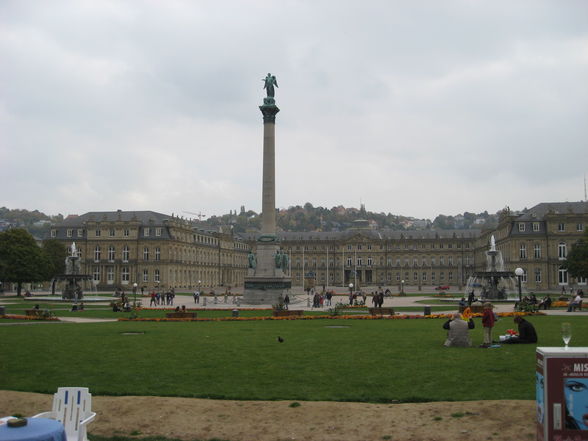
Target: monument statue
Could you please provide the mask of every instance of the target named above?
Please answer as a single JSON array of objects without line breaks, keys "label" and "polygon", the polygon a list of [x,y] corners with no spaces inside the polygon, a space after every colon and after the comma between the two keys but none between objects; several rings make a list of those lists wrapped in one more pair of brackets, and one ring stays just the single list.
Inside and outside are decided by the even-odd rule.
[{"label": "monument statue", "polygon": [[282,268],[283,257],[282,256],[282,252],[278,250],[275,255],[275,262],[276,268]]},{"label": "monument statue", "polygon": [[274,98],[275,94],[275,91],[274,86],[279,87],[277,83],[276,77],[271,75],[271,73],[268,73],[266,77],[261,81],[264,81],[264,89],[266,89],[267,93],[267,97],[272,98]]},{"label": "monument statue", "polygon": [[255,254],[252,252],[251,251],[248,255],[248,264],[249,268],[255,269],[257,265],[257,260]]}]

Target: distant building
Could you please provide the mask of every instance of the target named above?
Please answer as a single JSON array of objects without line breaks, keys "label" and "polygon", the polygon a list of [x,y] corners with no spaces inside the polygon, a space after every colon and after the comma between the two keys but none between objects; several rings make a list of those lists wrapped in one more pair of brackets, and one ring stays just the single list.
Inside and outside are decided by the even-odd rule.
[{"label": "distant building", "polygon": [[241,286],[246,272],[249,246],[237,237],[233,236],[231,228],[213,230],[201,228],[200,224],[152,211],[117,211],[112,212],[90,212],[79,216],[69,217],[49,231],[49,237],[62,241],[69,247],[74,241],[82,261],[82,271],[93,276],[93,281],[98,289],[130,289],[134,283],[147,289],[192,288],[199,286]]}]

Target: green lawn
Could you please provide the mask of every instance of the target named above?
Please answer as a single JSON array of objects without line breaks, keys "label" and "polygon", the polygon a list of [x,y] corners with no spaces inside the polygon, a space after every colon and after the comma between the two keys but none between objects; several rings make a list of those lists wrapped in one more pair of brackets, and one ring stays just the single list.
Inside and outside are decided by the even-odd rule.
[{"label": "green lawn", "polygon": [[[367,401],[372,402],[495,399],[534,399],[535,345],[514,345],[493,349],[441,347],[445,334],[440,319],[415,320],[339,320],[175,323],[129,322],[86,324],[45,324],[0,327],[0,389],[53,393],[58,386],[72,385],[88,386],[95,395],[150,395],[222,398],[226,399]],[[560,346],[559,330],[562,320],[571,322],[574,329],[573,346],[588,346],[588,320],[584,317],[544,317],[530,318],[537,328],[541,346]],[[503,318],[497,323],[495,336],[514,326],[511,320]],[[472,334],[475,343],[481,343],[481,326],[478,318]],[[285,339],[284,344],[277,341],[278,335]],[[141,333],[137,335],[123,335],[124,332]]]}]

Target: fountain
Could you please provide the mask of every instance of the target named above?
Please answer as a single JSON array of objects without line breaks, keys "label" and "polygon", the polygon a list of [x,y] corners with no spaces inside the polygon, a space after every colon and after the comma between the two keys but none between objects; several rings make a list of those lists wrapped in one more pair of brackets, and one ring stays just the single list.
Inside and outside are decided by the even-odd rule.
[{"label": "fountain", "polygon": [[71,248],[71,255],[66,257],[65,262],[65,274],[56,276],[53,283],[60,281],[65,281],[65,285],[62,292],[62,300],[73,300],[75,303],[83,298],[83,292],[82,285],[84,280],[91,280],[92,276],[90,275],[81,274],[81,266],[80,259],[77,253],[75,242],[73,242]]},{"label": "fountain", "polygon": [[494,236],[492,235],[490,239],[490,244],[489,249],[486,253],[487,264],[485,271],[474,272],[473,276],[469,277],[466,287],[465,296],[473,291],[475,296],[483,300],[513,300],[518,298],[517,289],[517,282],[514,271],[504,271],[504,264],[501,252],[497,250]]}]

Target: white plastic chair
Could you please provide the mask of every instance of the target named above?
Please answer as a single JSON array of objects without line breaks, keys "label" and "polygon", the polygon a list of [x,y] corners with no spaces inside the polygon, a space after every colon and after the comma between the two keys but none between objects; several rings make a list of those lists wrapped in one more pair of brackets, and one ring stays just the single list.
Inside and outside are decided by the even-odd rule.
[{"label": "white plastic chair", "polygon": [[87,432],[86,425],[95,419],[96,413],[91,411],[91,395],[88,388],[78,387],[60,387],[54,395],[52,411],[38,414],[32,418],[37,418],[41,417],[54,419],[64,424],[67,441],[87,441]]}]

